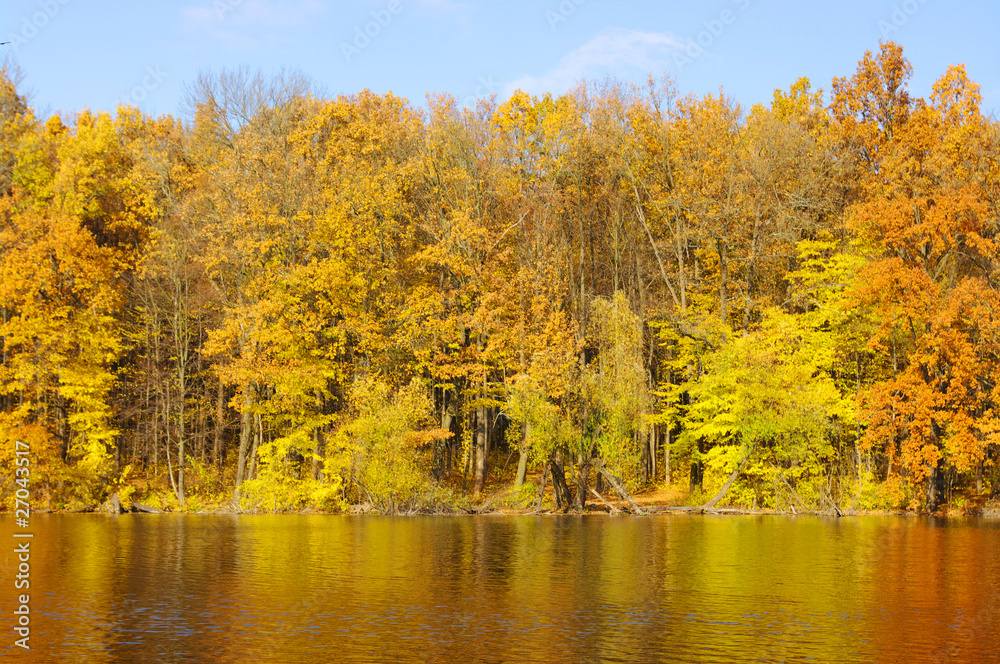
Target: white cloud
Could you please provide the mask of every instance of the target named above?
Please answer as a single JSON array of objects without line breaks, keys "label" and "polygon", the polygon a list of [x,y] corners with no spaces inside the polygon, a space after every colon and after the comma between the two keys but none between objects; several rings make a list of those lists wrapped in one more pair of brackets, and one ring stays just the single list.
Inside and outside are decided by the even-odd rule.
[{"label": "white cloud", "polygon": [[598,78],[607,75],[623,76],[656,72],[671,68],[676,57],[691,46],[690,40],[680,38],[670,33],[647,32],[617,28],[611,28],[603,31],[590,41],[561,58],[558,64],[548,72],[539,76],[524,76],[506,85],[504,91],[507,96],[518,88],[534,95],[549,92],[556,94],[567,91],[584,78]]}]

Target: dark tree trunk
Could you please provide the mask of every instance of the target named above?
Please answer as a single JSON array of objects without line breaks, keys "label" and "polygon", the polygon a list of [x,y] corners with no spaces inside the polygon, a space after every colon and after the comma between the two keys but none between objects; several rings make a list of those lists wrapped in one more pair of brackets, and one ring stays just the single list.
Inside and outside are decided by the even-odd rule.
[{"label": "dark tree trunk", "polygon": [[521,487],[525,481],[527,469],[528,455],[529,451],[527,446],[527,442],[530,438],[530,424],[525,421],[524,426],[523,440],[519,454],[519,458],[517,472],[515,479],[515,487]]},{"label": "dark tree trunk", "polygon": [[475,470],[475,478],[474,491],[478,496],[484,489],[487,475],[487,466],[488,444],[487,410],[484,405],[477,409],[476,419]]},{"label": "dark tree trunk", "polygon": [[234,497],[238,502],[240,495],[240,486],[245,478],[246,465],[253,425],[252,418],[252,414],[250,409],[252,405],[252,386],[247,386],[244,396],[240,435],[240,444],[238,452]]},{"label": "dark tree trunk", "polygon": [[702,488],[703,484],[703,463],[701,456],[705,450],[705,444],[703,440],[699,439],[697,444],[698,450],[698,458],[692,461],[690,469],[690,490],[694,491]]},{"label": "dark tree trunk", "polygon": [[728,315],[727,289],[728,275],[728,257],[727,244],[720,239],[717,239],[717,246],[720,264],[719,266],[720,272],[719,297],[720,307],[720,314],[723,324],[726,323]]},{"label": "dark tree trunk", "polygon": [[263,442],[263,429],[261,416],[258,413],[255,417],[256,421],[256,432],[248,460],[248,466],[246,479],[254,479],[257,471],[257,454],[260,447]]},{"label": "dark tree trunk", "polygon": [[321,460],[325,458],[325,441],[321,428],[317,427],[314,431],[314,446],[312,464],[312,475],[313,479],[321,481],[324,479],[324,462]]},{"label": "dark tree trunk", "polygon": [[570,495],[564,472],[561,452],[556,452],[550,460],[550,466],[557,509],[562,509],[564,512],[569,510],[570,504]]},{"label": "dark tree trunk", "polygon": [[664,468],[665,482],[668,486],[672,481],[671,456],[670,452],[671,440],[671,427],[666,425],[665,430],[664,453]]},{"label": "dark tree trunk", "polygon": [[926,482],[926,505],[927,511],[931,513],[936,512],[939,507],[944,491],[944,475],[943,460],[939,459],[936,465],[928,476]]},{"label": "dark tree trunk", "polygon": [[220,378],[217,389],[216,410],[213,445],[213,465],[217,471],[221,471],[221,459],[222,433],[224,425],[224,384]]},{"label": "dark tree trunk", "polygon": [[590,460],[586,459],[583,453],[579,453],[578,457],[576,481],[575,508],[581,511],[585,509],[588,487],[588,478],[590,471]]},{"label": "dark tree trunk", "polygon": [[[640,464],[642,480],[645,483],[649,483],[651,476],[651,446],[646,440],[645,444],[640,444]],[[637,431],[636,434],[637,442],[643,438],[642,433]]]},{"label": "dark tree trunk", "polygon": [[658,427],[655,425],[651,425],[648,430],[648,442],[650,470],[650,479],[655,482],[657,474],[657,453],[656,455],[658,444]]}]

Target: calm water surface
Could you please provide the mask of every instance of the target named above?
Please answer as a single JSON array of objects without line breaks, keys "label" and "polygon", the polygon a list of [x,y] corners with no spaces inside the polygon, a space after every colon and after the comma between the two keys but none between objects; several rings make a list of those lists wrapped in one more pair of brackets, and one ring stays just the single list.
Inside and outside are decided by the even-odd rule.
[{"label": "calm water surface", "polygon": [[14,568],[12,516],[0,515],[0,533],[6,540],[0,583],[4,620],[0,659],[31,662],[796,662],[1000,662],[1000,528],[997,523],[906,518],[719,517],[461,517],[395,518],[339,516],[103,515],[32,515],[31,600],[31,652],[13,647]]}]

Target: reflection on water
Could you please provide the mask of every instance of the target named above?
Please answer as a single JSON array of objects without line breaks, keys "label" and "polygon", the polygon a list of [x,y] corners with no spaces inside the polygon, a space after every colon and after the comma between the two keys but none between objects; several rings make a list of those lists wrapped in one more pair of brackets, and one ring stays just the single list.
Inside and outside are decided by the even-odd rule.
[{"label": "reflection on water", "polygon": [[[335,516],[35,515],[31,565],[32,652],[13,647],[14,555],[4,553],[0,581],[5,619],[0,655],[41,662],[237,662],[466,661],[625,662],[1000,662],[1000,529],[996,523],[905,518],[717,517],[460,517],[396,518]],[[13,517],[3,514],[1,533],[11,533]]]}]

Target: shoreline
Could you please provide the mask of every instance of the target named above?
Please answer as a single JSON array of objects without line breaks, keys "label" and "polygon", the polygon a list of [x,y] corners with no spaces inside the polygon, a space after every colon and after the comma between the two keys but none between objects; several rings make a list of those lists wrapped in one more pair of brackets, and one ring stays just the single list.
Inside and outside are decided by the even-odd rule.
[{"label": "shoreline", "polygon": [[[405,517],[437,516],[450,517],[494,516],[501,517],[538,516],[631,516],[635,517],[669,515],[709,516],[817,516],[833,518],[884,517],[928,517],[958,519],[978,519],[993,520],[1000,519],[1000,504],[992,504],[979,511],[971,513],[943,510],[933,513],[924,513],[912,511],[856,511],[849,513],[806,511],[785,511],[769,509],[751,509],[731,507],[711,508],[700,506],[670,505],[643,505],[639,513],[629,509],[610,510],[604,506],[597,506],[581,511],[570,510],[534,509],[456,509],[452,511],[416,511],[391,513],[383,513],[368,505],[354,506],[347,510],[329,511],[312,508],[273,511],[265,510],[234,510],[230,507],[216,506],[206,507],[195,510],[149,508],[113,510],[108,504],[72,509],[55,509],[43,508],[31,510],[35,514],[68,514],[153,515],[169,514],[182,515],[286,515],[290,516],[315,515],[346,516]],[[1,514],[11,514],[10,510],[2,510]]]}]

